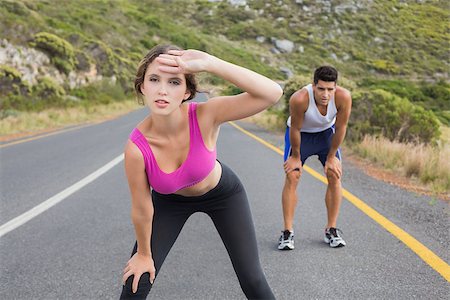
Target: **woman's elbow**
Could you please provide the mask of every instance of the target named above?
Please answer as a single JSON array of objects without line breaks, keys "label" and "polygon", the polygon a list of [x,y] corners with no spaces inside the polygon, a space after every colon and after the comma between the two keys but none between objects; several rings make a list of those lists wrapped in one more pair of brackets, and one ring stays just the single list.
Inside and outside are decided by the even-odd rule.
[{"label": "woman's elbow", "polygon": [[271,104],[271,105],[276,104],[281,98],[283,94],[283,90],[279,84],[277,83],[275,83],[272,90],[270,94],[269,100]]}]

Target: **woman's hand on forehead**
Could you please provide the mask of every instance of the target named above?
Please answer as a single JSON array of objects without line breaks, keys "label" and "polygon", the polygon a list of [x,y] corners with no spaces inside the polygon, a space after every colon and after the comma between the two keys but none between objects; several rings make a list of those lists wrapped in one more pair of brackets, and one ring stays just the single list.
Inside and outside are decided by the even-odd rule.
[{"label": "woman's hand on forehead", "polygon": [[169,50],[168,54],[162,54],[157,57],[156,61],[162,65],[159,68],[160,71],[170,73],[183,73],[185,74],[206,71],[210,60],[210,55],[204,52],[196,50]]}]

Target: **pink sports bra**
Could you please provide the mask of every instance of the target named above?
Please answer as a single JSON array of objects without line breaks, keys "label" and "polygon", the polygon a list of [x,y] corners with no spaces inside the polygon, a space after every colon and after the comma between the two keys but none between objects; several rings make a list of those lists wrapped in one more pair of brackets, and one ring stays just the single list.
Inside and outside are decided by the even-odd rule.
[{"label": "pink sports bra", "polygon": [[206,178],[214,168],[217,155],[216,147],[212,152],[205,146],[198,123],[196,113],[197,102],[191,102],[188,111],[189,120],[190,142],[188,155],[186,159],[178,169],[170,173],[163,172],[159,167],[155,159],[149,144],[145,137],[138,128],[134,128],[130,136],[130,140],[139,148],[143,155],[145,164],[145,168],[150,186],[157,192],[163,194],[169,194],[174,193],[179,190],[196,184]]}]

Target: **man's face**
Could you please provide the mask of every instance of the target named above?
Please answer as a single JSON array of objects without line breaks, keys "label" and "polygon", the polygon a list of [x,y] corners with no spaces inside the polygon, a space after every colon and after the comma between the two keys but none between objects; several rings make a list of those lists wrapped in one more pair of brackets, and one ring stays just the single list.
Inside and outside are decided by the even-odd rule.
[{"label": "man's face", "polygon": [[333,82],[330,82],[319,80],[317,84],[313,84],[314,96],[317,105],[321,105],[326,106],[334,95],[336,90],[336,82],[332,81]]}]

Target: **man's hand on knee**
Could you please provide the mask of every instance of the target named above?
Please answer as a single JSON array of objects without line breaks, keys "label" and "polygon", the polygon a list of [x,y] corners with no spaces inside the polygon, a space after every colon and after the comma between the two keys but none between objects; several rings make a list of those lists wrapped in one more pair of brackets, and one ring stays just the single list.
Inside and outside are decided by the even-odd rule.
[{"label": "man's hand on knee", "polygon": [[324,168],[325,173],[328,178],[333,178],[334,176],[338,179],[340,179],[342,175],[342,167],[341,163],[338,158],[334,156],[335,157],[329,158],[327,158]]},{"label": "man's hand on knee", "polygon": [[292,172],[296,172],[300,173],[299,177],[300,176],[302,171],[302,163],[300,159],[296,158],[295,158],[291,156],[285,161],[283,166],[284,168],[285,173],[288,174]]}]

